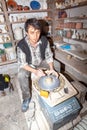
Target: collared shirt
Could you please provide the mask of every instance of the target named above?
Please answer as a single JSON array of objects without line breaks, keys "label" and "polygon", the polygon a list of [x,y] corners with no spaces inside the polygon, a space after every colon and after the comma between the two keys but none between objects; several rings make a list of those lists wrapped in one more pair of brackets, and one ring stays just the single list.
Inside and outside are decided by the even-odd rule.
[{"label": "collared shirt", "polygon": [[[31,45],[27,37],[25,37],[25,39],[30,49],[31,53],[32,61],[32,65],[35,66],[39,66],[42,61],[41,56],[39,44],[43,44],[42,43],[40,39],[37,43],[37,46],[35,47],[31,46]],[[19,68],[24,67],[25,65],[29,65],[28,64],[26,60],[26,56],[24,52],[18,47],[17,48],[17,56]],[[45,59],[47,63],[53,62],[53,54],[51,50],[50,46],[48,43],[45,53]]]}]

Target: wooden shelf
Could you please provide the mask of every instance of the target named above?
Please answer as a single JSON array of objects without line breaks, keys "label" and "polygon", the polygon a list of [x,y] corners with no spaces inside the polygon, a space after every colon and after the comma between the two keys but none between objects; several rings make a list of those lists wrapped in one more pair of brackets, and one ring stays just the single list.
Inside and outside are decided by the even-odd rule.
[{"label": "wooden shelf", "polygon": [[[12,24],[16,24],[25,23],[26,20],[19,20],[21,21],[9,22]],[[50,25],[52,21],[50,17],[49,19],[44,18],[44,20],[46,20]]]},{"label": "wooden shelf", "polygon": [[0,22],[0,27],[2,25],[6,25],[6,22],[2,22],[4,23]]},{"label": "wooden shelf", "polygon": [[4,12],[0,11],[0,15],[4,15]]},{"label": "wooden shelf", "polygon": [[[7,10],[6,4],[6,0],[1,0],[0,3],[2,4],[2,9],[4,10],[0,12],[0,15],[3,15],[5,19],[6,23],[0,23],[0,25],[7,25],[8,31],[7,33],[1,33],[0,35],[2,35],[9,34],[9,35],[11,39],[12,45],[15,46],[16,46],[16,45],[18,41],[19,40],[15,40],[14,37],[14,35],[12,29],[14,28],[11,28],[15,25],[12,26],[12,24],[16,24],[25,23],[25,20],[27,19],[24,19],[21,21],[20,14],[22,18],[23,18],[22,14],[26,15],[30,13],[32,18],[32,14],[35,14],[35,18],[36,16],[35,12],[36,13],[38,14],[45,13],[43,14],[47,13],[45,14],[51,13],[50,14],[52,13],[52,9],[51,8],[49,9],[32,10],[29,10],[25,11],[27,10],[17,11],[19,10],[13,11]],[[8,61],[0,63],[0,67],[3,68],[3,69],[2,73],[3,72],[6,70],[7,72],[7,69],[5,69],[6,67],[5,66],[7,66],[11,67],[9,66],[15,63],[17,63],[17,59],[14,60]],[[20,20],[20,21],[16,21],[16,20],[13,21],[11,22],[10,16],[13,16],[15,20],[16,17],[15,18],[16,14],[15,16],[16,13],[19,19],[20,17],[20,19],[17,20]],[[45,20],[49,22],[53,19],[50,18],[49,20],[48,16]],[[42,16],[41,14],[41,19],[44,15]],[[46,16],[48,15],[45,15],[45,17]],[[4,65],[4,68],[3,67]]]},{"label": "wooden shelf", "polygon": [[0,35],[2,35],[11,34],[8,32],[4,32],[6,33],[0,33]]},{"label": "wooden shelf", "polygon": [[72,30],[87,30],[87,28],[78,29],[74,28],[67,28],[63,27],[65,28],[56,27],[55,30],[65,30],[63,29]]},{"label": "wooden shelf", "polygon": [[83,40],[79,39],[81,40],[75,39],[71,39],[79,42],[82,42],[87,43],[87,41],[85,40]]},{"label": "wooden shelf", "polygon": [[73,17],[61,18],[56,19],[55,21],[59,21],[70,20],[74,21],[77,20],[87,20],[87,17],[81,17],[77,16],[79,17]]},{"label": "wooden shelf", "polygon": [[87,43],[87,41],[85,40],[83,40],[79,39],[81,40],[71,38],[63,37],[59,36],[59,37],[69,39],[80,42]]},{"label": "wooden shelf", "polygon": [[[64,7],[60,8],[60,10],[65,10],[69,9],[76,8],[80,7],[85,6],[87,5],[87,0],[86,1],[75,4]],[[56,10],[59,10],[57,7]]]},{"label": "wooden shelf", "polygon": [[64,37],[62,38],[70,39],[75,41],[87,43],[87,41],[85,40],[83,40],[79,39],[81,40],[70,38]]},{"label": "wooden shelf", "polygon": [[12,14],[25,13],[35,13],[44,12],[48,12],[52,10],[50,9],[41,9],[43,10],[39,9],[41,10],[34,10],[22,11],[7,11],[8,14]]},{"label": "wooden shelf", "polygon": [[87,83],[87,60],[85,60],[83,61],[78,59],[74,57],[69,58],[71,59],[68,58],[69,54],[65,52],[58,49],[56,49],[55,52],[55,59],[56,59],[61,62],[61,63],[65,65],[65,67],[69,73],[75,76],[77,80],[78,79],[80,81],[84,81],[82,82]]},{"label": "wooden shelf", "polygon": [[0,63],[0,66],[8,64],[17,63],[17,59],[13,60],[7,61]]},{"label": "wooden shelf", "polygon": [[10,22],[12,24],[16,24],[25,23],[26,20],[22,20],[24,21],[20,21]]}]

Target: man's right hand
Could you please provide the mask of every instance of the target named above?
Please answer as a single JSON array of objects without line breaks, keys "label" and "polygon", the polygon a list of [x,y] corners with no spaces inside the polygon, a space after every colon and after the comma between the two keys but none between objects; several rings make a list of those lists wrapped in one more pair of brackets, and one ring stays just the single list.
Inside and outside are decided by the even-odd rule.
[{"label": "man's right hand", "polygon": [[45,76],[45,75],[44,71],[40,69],[36,69],[35,75],[39,77],[44,76]]}]

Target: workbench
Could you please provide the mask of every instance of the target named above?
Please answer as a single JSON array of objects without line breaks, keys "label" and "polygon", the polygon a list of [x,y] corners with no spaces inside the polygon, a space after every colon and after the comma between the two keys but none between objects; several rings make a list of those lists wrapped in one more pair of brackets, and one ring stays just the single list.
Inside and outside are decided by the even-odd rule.
[{"label": "workbench", "polygon": [[66,71],[72,75],[78,80],[83,82],[87,84],[87,60],[80,60],[77,58],[73,56],[72,56],[69,54],[59,49],[55,49],[54,53],[55,55],[55,59],[60,62],[60,63],[64,65],[65,71]]}]

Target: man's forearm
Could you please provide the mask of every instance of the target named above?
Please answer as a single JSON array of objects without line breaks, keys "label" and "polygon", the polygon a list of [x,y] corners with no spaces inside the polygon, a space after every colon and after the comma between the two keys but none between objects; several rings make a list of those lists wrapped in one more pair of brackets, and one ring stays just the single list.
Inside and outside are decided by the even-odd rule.
[{"label": "man's forearm", "polygon": [[53,62],[50,62],[49,64],[50,70],[53,70],[54,69]]},{"label": "man's forearm", "polygon": [[25,65],[23,68],[28,71],[32,73],[36,73],[36,69],[28,65]]}]

